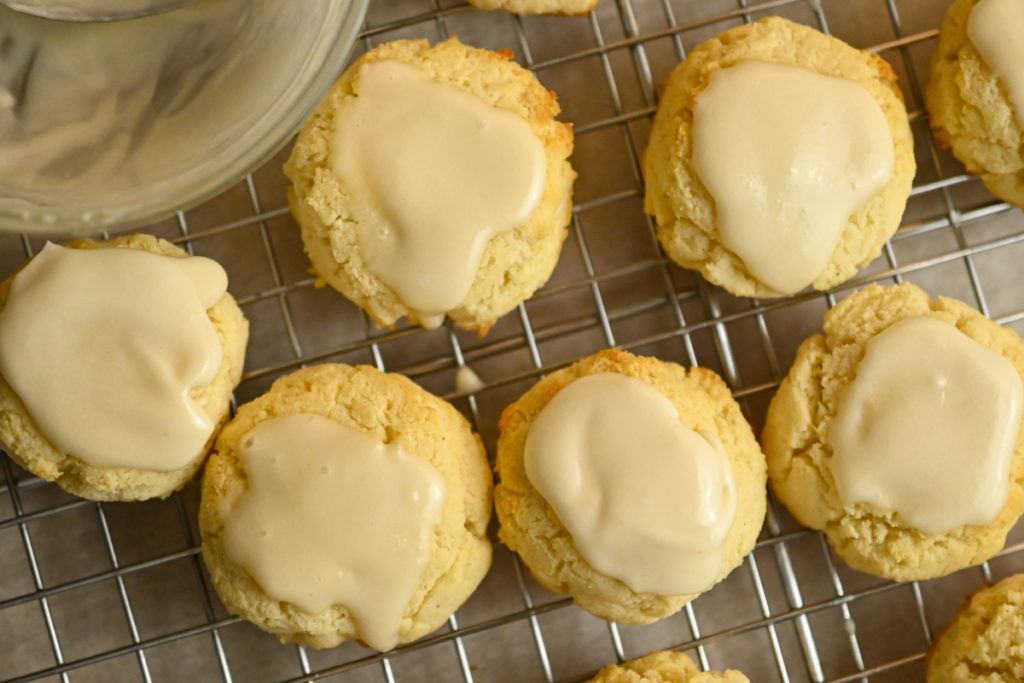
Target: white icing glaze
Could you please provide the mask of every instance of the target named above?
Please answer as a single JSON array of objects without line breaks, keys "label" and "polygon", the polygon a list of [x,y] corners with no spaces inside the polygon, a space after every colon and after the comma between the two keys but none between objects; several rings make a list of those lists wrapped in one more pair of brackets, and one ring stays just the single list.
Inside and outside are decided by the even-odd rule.
[{"label": "white icing glaze", "polygon": [[494,236],[526,223],[543,196],[546,172],[545,150],[540,140],[520,116],[491,106],[458,88],[432,80],[421,68],[385,59],[362,65],[356,85],[357,95],[346,100],[337,113],[330,163],[346,188],[358,223],[359,247],[368,267],[395,291],[426,327],[437,327],[446,312],[458,306],[469,292],[487,242]]},{"label": "white icing glaze", "polygon": [[1024,39],[1024,3],[1019,0],[981,0],[970,12],[967,23],[968,37],[986,63],[1006,88],[1014,108],[1016,120],[1019,126],[1024,128]]},{"label": "white icing glaze", "polygon": [[226,293],[227,276],[217,262],[201,257],[175,258],[127,248],[71,249],[49,243],[14,279],[6,307],[0,314],[0,372],[23,402],[42,435],[59,450],[97,466],[118,466],[160,471],[180,469],[201,454],[216,424],[189,396],[189,389],[212,382],[222,363],[223,351],[218,334],[206,311]]},{"label": "white icing glaze", "polygon": [[895,154],[892,135],[880,106],[864,87],[851,80],[827,76],[800,67],[755,61],[747,61],[713,72],[708,87],[696,96],[693,126],[693,161],[696,172],[714,199],[720,242],[741,259],[752,275],[766,285],[785,294],[795,293],[808,285],[823,272],[851,215],[891,180]]},{"label": "white icing glaze", "polygon": [[319,415],[293,414],[270,418],[243,435],[237,451],[248,480],[248,489],[231,510],[222,510],[226,556],[246,569],[272,598],[291,603],[306,613],[318,614],[335,605],[345,606],[355,621],[359,639],[382,652],[396,645],[404,612],[415,591],[432,552],[435,530],[440,520],[445,494],[445,481],[434,466],[401,450],[397,445],[381,443],[372,436]]},{"label": "white icing glaze", "polygon": [[525,444],[525,465],[528,478],[568,530],[578,551],[595,569],[619,579],[635,591],[671,595],[701,592],[715,583],[722,569],[723,544],[735,518],[737,501],[730,462],[716,436],[696,432],[681,423],[676,407],[659,391],[641,380],[615,373],[598,373],[579,378],[557,393],[534,420]]},{"label": "white icing glaze", "polygon": [[460,393],[473,393],[478,392],[487,386],[475,372],[469,366],[460,366],[456,371],[455,379],[456,391]]},{"label": "white icing glaze", "polygon": [[870,340],[853,381],[843,394],[830,434],[834,454],[829,462],[842,500],[848,503],[867,503],[886,511],[894,511],[902,522],[928,533],[941,533],[966,524],[984,524],[992,521],[1006,503],[1010,465],[1021,421],[1024,386],[1013,364],[1001,355],[967,336],[951,325],[927,316],[903,319]]}]

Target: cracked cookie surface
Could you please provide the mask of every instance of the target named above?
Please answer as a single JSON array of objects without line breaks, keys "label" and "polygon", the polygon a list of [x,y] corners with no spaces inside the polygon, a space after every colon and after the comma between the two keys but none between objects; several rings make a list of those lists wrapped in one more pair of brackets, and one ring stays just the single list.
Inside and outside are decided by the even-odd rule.
[{"label": "cracked cookie surface", "polygon": [[847,297],[824,316],[824,333],[805,340],[769,408],[762,437],[771,482],[777,496],[803,525],[824,531],[837,554],[855,569],[901,581],[935,578],[983,562],[1004,547],[1006,534],[1024,511],[1024,429],[1018,434],[1010,471],[1009,495],[1003,509],[992,522],[984,525],[964,525],[940,534],[927,534],[899,522],[892,513],[869,509],[866,505],[844,503],[839,496],[829,463],[833,453],[828,434],[837,413],[840,397],[854,378],[868,340],[900,320],[923,315],[948,323],[974,340],[1006,357],[1024,378],[1024,342],[1011,330],[1004,328],[961,301],[943,297],[932,301],[923,290],[907,282],[894,287],[870,286]]},{"label": "cracked cookie surface", "polygon": [[724,672],[710,671],[700,671],[691,658],[684,653],[664,650],[652,652],[642,657],[603,668],[590,683],[749,683],[749,679],[739,671],[729,670]]},{"label": "cracked cookie surface", "polygon": [[410,642],[440,627],[473,592],[490,567],[492,548],[486,532],[491,510],[491,477],[483,446],[465,418],[454,407],[399,374],[385,374],[371,367],[324,364],[302,369],[279,378],[267,393],[240,407],[235,418],[222,430],[203,476],[200,514],[203,555],[215,587],[225,605],[233,612],[283,640],[320,648],[333,647],[358,635],[355,621],[346,605],[336,604],[317,614],[310,614],[289,603],[271,598],[247,571],[229,559],[225,553],[223,516],[245,493],[249,484],[238,453],[243,436],[261,422],[277,416],[303,413],[321,416],[364,433],[384,443],[395,443],[404,451],[433,465],[444,479],[447,491],[427,564],[402,617],[397,642]]},{"label": "cracked cookie surface", "polygon": [[550,276],[558,260],[571,217],[573,184],[576,174],[568,160],[573,148],[572,126],[555,120],[560,110],[556,95],[543,87],[531,73],[511,60],[511,51],[498,52],[471,47],[453,38],[432,46],[427,40],[398,40],[385,43],[364,54],[344,72],[304,126],[284,170],[292,184],[287,195],[291,211],[300,226],[303,243],[316,275],[365,311],[382,327],[393,327],[402,316],[417,324],[424,323],[388,283],[371,270],[360,248],[358,222],[353,211],[354,197],[331,167],[331,143],[342,106],[357,95],[361,65],[387,59],[416,67],[436,82],[457,88],[496,108],[521,117],[543,144],[547,164],[543,196],[527,222],[491,238],[484,251],[467,295],[459,305],[445,312],[459,327],[486,332],[496,320],[533,294]]},{"label": "cracked cookie surface", "polygon": [[925,92],[930,124],[940,145],[951,147],[955,156],[970,172],[978,175],[989,190],[998,197],[1017,206],[1024,206],[1024,131],[1016,120],[1014,108],[1006,89],[983,59],[968,37],[967,22],[970,12],[980,0],[957,0],[950,8],[940,30],[937,46],[932,58],[930,79]]},{"label": "cracked cookie surface", "polygon": [[1008,683],[1024,680],[1024,574],[1017,574],[978,592],[965,604],[934,643],[928,654],[927,683]]},{"label": "cracked cookie surface", "polygon": [[[250,325],[233,297],[226,292],[207,312],[223,348],[223,358],[216,377],[209,384],[191,387],[188,394],[216,425],[203,451],[181,468],[169,471],[157,471],[129,467],[95,466],[71,453],[64,453],[52,444],[39,430],[24,404],[7,382],[0,376],[0,445],[18,465],[76,495],[88,499],[106,501],[132,501],[166,497],[187,484],[202,466],[217,434],[217,429],[228,419],[231,395],[241,379]],[[188,258],[188,252],[168,241],[146,234],[127,234],[106,240],[74,239],[63,246],[76,249],[122,248],[139,250],[176,258]],[[0,311],[6,305],[13,276],[0,284]],[[112,354],[118,353],[118,349],[111,349]]]},{"label": "cracked cookie surface", "polygon": [[668,256],[681,266],[699,271],[708,280],[739,296],[776,297],[783,295],[754,277],[740,258],[720,242],[716,203],[695,170],[693,132],[696,97],[707,88],[714,72],[747,61],[759,61],[805,68],[822,75],[844,78],[863,86],[879,104],[892,133],[895,156],[892,179],[849,218],[825,268],[811,285],[822,291],[847,280],[879,254],[882,246],[899,227],[915,172],[913,141],[904,101],[891,66],[879,56],[864,52],[811,28],[775,16],[767,18],[729,30],[695,48],[672,73],[658,107],[643,165],[646,186],[645,211],[656,218],[658,239]]},{"label": "cracked cookie surface", "polygon": [[500,523],[499,539],[521,557],[539,583],[551,591],[570,594],[579,606],[604,619],[627,623],[650,623],[673,614],[700,594],[666,595],[633,591],[624,582],[594,569],[578,552],[567,529],[527,477],[524,464],[525,443],[530,428],[539,413],[558,392],[576,379],[590,374],[612,372],[639,379],[661,392],[678,409],[680,421],[690,429],[709,432],[719,438],[732,468],[737,500],[736,518],[725,540],[721,569],[715,584],[737,567],[753,547],[764,520],[766,504],[766,477],[764,457],[751,429],[723,380],[716,373],[701,367],[686,369],[680,365],[616,350],[605,350],[545,377],[502,413],[496,470],[500,480],[495,489],[496,509]]}]

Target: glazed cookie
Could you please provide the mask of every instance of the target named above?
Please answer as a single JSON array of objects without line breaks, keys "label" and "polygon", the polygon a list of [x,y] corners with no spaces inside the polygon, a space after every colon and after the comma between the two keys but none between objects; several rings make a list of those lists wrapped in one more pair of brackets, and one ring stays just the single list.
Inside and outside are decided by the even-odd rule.
[{"label": "glazed cookie", "polygon": [[569,16],[582,16],[590,13],[597,4],[597,0],[470,0],[470,4],[480,9],[489,10],[505,10],[512,13],[521,14],[539,14]]},{"label": "glazed cookie", "polygon": [[713,372],[608,349],[547,376],[501,414],[497,460],[496,508],[500,523],[499,538],[522,558],[540,584],[552,591],[570,594],[579,606],[606,620],[629,623],[649,623],[670,615],[725,577],[753,548],[765,516],[765,461],[751,430],[724,382]]},{"label": "glazed cookie", "polygon": [[354,638],[382,652],[438,629],[477,587],[491,564],[491,545],[485,534],[491,510],[491,476],[482,444],[458,410],[400,375],[385,374],[370,367],[327,364],[302,369],[278,379],[267,393],[239,408],[236,417],[223,429],[204,473],[200,514],[203,554],[216,590],[229,610],[285,641],[323,648]]},{"label": "glazed cookie", "polygon": [[911,131],[895,75],[885,60],[809,28],[775,16],[729,30],[697,47],[672,74],[658,108],[645,157],[646,211],[655,217],[659,239],[668,256],[683,267],[697,270],[709,281],[741,296],[775,297],[793,294],[809,285],[821,291],[842,283],[875,257],[900,223],[915,171]]},{"label": "glazed cookie", "polygon": [[950,8],[940,30],[937,47],[932,59],[930,80],[926,90],[926,101],[931,125],[940,144],[949,147],[970,172],[978,175],[993,194],[1015,205],[1024,207],[1024,50],[1018,37],[1024,29],[1024,10],[1016,0],[957,0]]},{"label": "glazed cookie", "polygon": [[711,671],[701,672],[691,658],[683,653],[671,651],[654,651],[640,658],[628,661],[618,665],[609,665],[601,670],[590,683],[749,683],[749,679],[739,671],[729,670],[723,673]]},{"label": "glazed cookie", "polygon": [[825,315],[824,333],[805,340],[769,408],[762,438],[774,491],[802,524],[825,532],[836,553],[855,569],[897,580],[929,579],[984,562],[1004,546],[1006,534],[1024,510],[1024,433],[1020,432],[1024,368],[1024,344],[1012,330],[1004,328],[958,300],[940,297],[936,302],[911,283],[891,287],[871,286],[849,296]]},{"label": "glazed cookie", "polygon": [[553,119],[560,111],[555,96],[542,87],[530,73],[511,61],[511,52],[493,52],[466,46],[453,38],[432,47],[425,40],[402,40],[381,45],[365,54],[345,72],[301,132],[284,171],[291,181],[289,202],[315,273],[388,328],[403,316],[427,328],[439,326],[446,315],[461,327],[485,333],[495,321],[528,297],[549,278],[558,258],[571,214],[571,193],[575,174],[567,160],[573,145],[572,128]]},{"label": "glazed cookie", "polygon": [[227,419],[231,394],[241,377],[249,325],[228,291],[225,271],[211,259],[190,256],[171,243],[149,235],[134,234],[103,241],[78,239],[63,247],[50,243],[0,288],[0,444],[18,465],[78,496],[91,499],[122,501],[164,497],[185,485],[201,467],[220,425]]},{"label": "glazed cookie", "polygon": [[1024,680],[1024,573],[1006,578],[994,586],[979,591],[962,608],[932,646],[927,657],[927,683],[1010,683]]}]

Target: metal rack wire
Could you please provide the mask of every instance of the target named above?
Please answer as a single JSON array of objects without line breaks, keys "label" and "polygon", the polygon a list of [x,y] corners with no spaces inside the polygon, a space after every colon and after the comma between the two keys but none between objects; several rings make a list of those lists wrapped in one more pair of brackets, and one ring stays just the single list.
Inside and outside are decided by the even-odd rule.
[{"label": "metal rack wire", "polygon": [[[690,365],[705,365],[723,374],[758,430],[768,402],[802,338],[819,328],[822,313],[850,290],[868,282],[916,281],[931,293],[961,297],[1001,323],[1024,332],[1024,286],[1018,265],[1024,250],[1024,213],[996,201],[933,142],[922,107],[922,83],[947,0],[699,0],[602,0],[594,14],[584,18],[523,18],[435,0],[374,0],[360,39],[362,48],[399,37],[443,38],[453,33],[481,47],[506,48],[560,95],[565,119],[576,123],[577,204],[560,265],[549,284],[481,339],[451,328],[379,330],[335,292],[315,288],[284,200],[283,152],[224,195],[148,229],[225,264],[235,293],[253,326],[245,377],[236,397],[248,401],[284,372],[321,360],[363,363],[406,374],[463,409],[493,453],[498,413],[541,375],[604,347],[618,346]],[[0,679],[12,681],[173,680],[263,681],[584,680],[602,665],[664,647],[686,649],[706,668],[739,668],[756,681],[901,681],[922,679],[925,648],[969,592],[1024,568],[1024,533],[1013,533],[1005,550],[983,566],[929,582],[894,584],[853,572],[834,557],[819,534],[799,528],[773,500],[756,550],[726,581],[673,617],[647,627],[608,625],[536,586],[512,554],[496,545],[495,565],[477,594],[438,633],[384,655],[350,644],[325,652],[283,645],[226,613],[211,588],[199,557],[195,485],[166,500],[137,504],[98,504],[73,498],[18,469],[3,456],[0,466]],[[690,48],[713,34],[767,14],[782,14],[882,54],[898,72],[911,115],[920,167],[903,226],[874,264],[836,291],[776,301],[734,298],[665,261],[643,211],[640,160],[659,84]],[[27,237],[0,236],[0,270],[6,276],[41,246]],[[453,390],[455,369],[473,366],[487,386],[469,395]]]}]

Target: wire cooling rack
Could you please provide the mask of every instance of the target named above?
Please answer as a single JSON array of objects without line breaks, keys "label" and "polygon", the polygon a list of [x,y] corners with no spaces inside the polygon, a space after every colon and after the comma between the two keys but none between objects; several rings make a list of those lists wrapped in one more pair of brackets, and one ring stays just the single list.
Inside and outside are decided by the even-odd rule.
[{"label": "wire cooling rack", "polygon": [[[948,0],[769,0],[602,0],[593,15],[582,18],[518,17],[436,0],[373,0],[357,51],[400,37],[444,38],[451,33],[481,47],[509,49],[561,98],[565,119],[576,124],[576,204],[569,238],[553,278],[535,297],[499,322],[485,339],[449,328],[376,330],[358,310],[330,289],[315,289],[285,198],[281,166],[287,150],[220,197],[147,229],[225,264],[233,291],[253,324],[246,373],[235,397],[241,403],[263,392],[276,377],[305,364],[329,361],[364,363],[404,374],[455,403],[471,419],[493,455],[499,411],[545,373],[605,347],[617,346],[690,365],[705,365],[724,375],[758,431],[769,400],[803,338],[819,329],[823,312],[853,288],[871,282],[914,281],[932,294],[960,297],[1005,325],[1024,333],[1024,214],[995,200],[931,138],[921,100],[929,59]],[[512,554],[496,543],[494,566],[478,591],[440,632],[384,655],[350,643],[326,652],[284,645],[228,614],[216,599],[200,559],[195,484],[164,501],[103,505],[76,499],[21,471],[3,456],[0,466],[0,679],[15,681],[579,681],[608,663],[668,647],[686,650],[704,667],[742,669],[753,681],[922,681],[924,651],[968,593],[1024,569],[1024,533],[1012,533],[1007,548],[987,564],[934,581],[896,584],[855,572],[835,558],[819,534],[802,529],[773,500],[755,552],[727,580],[671,618],[645,628],[604,623],[536,585]],[[770,14],[785,15],[883,55],[898,73],[911,116],[919,169],[903,226],[875,262],[839,290],[775,301],[735,298],[665,261],[643,213],[640,161],[660,84],[690,48],[725,29]],[[0,271],[5,277],[42,246],[40,241],[12,235],[0,237]],[[486,385],[471,395],[455,391],[455,371],[465,364],[474,369]]]}]

